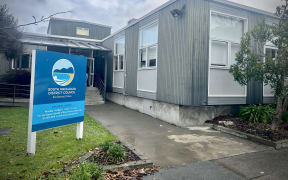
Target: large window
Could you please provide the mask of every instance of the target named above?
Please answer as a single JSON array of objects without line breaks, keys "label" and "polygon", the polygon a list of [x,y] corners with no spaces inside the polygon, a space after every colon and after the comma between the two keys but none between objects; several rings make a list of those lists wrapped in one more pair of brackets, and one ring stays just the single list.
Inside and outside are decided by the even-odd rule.
[{"label": "large window", "polygon": [[20,58],[12,59],[11,64],[11,69],[29,69],[30,67],[30,62],[31,64],[30,56],[31,58],[30,54],[23,54]]},{"label": "large window", "polygon": [[89,30],[90,29],[86,28],[77,27],[76,30],[76,34],[79,35],[85,36],[89,36]]},{"label": "large window", "polygon": [[123,71],[124,69],[124,64],[125,48],[125,38],[123,37],[124,38],[120,38],[116,40],[115,39],[114,48],[114,71]]},{"label": "large window", "polygon": [[240,44],[241,38],[244,34],[245,20],[241,18],[215,13],[211,13],[210,36],[210,40],[211,52],[210,65],[214,67],[224,67],[228,68],[231,65],[235,63],[236,54],[240,49]]},{"label": "large window", "polygon": [[154,23],[150,25],[141,29],[140,31],[140,35],[139,56],[139,67],[140,69],[151,68],[155,68],[157,65],[157,57],[158,37],[158,24],[156,23]]}]

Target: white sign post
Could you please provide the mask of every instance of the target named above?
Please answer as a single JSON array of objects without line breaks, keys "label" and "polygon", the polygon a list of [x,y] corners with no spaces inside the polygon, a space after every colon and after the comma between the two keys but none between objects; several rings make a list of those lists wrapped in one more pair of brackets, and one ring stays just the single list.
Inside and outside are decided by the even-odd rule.
[{"label": "white sign post", "polygon": [[27,153],[31,155],[35,155],[36,147],[36,132],[32,132],[32,125],[33,109],[34,93],[34,89],[35,71],[35,58],[36,52],[34,49],[32,52],[31,75],[31,79],[30,92],[29,109],[28,129],[27,144]]}]

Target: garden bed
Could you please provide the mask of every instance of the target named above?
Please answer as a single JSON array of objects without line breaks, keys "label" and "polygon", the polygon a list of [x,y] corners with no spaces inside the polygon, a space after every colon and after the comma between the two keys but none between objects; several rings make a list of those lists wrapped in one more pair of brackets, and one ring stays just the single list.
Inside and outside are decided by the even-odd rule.
[{"label": "garden bed", "polygon": [[276,148],[288,147],[288,125],[282,124],[279,129],[280,130],[272,130],[270,124],[260,123],[254,123],[247,121],[238,119],[234,117],[228,116],[219,116],[210,121],[206,121],[206,123],[211,124],[213,129],[219,130],[223,132],[235,135],[241,137],[249,139],[263,144],[272,146]]}]

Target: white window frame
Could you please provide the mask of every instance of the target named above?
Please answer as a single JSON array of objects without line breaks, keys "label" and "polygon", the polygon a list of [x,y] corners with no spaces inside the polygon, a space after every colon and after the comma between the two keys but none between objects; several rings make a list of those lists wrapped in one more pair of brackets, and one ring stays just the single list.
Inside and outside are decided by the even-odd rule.
[{"label": "white window frame", "polygon": [[[76,27],[76,35],[85,36],[89,36],[90,35],[89,28],[80,27]],[[84,34],[78,34],[77,31],[78,29],[81,30],[79,29],[86,30],[88,31],[88,35]]]},{"label": "white window frame", "polygon": [[11,69],[14,70],[15,68],[15,58],[12,58],[11,61]]},{"label": "white window frame", "polygon": [[[114,44],[113,51],[114,49],[113,56],[113,88],[117,88],[122,89],[125,87],[125,79],[126,63],[125,57],[126,55],[126,47],[125,49],[126,42],[125,35],[122,35],[118,37],[119,38],[114,39]],[[123,72],[124,74],[124,86],[122,87],[115,86],[115,77],[114,72]],[[121,39],[124,39],[124,54],[120,54],[116,53],[116,42]],[[120,70],[120,56],[123,56],[123,69]],[[116,55],[118,59],[117,60],[118,64],[117,65],[117,70],[115,70],[115,63],[114,58]]]},{"label": "white window frame", "polygon": [[[266,49],[272,49],[278,51],[278,48],[272,45],[267,45],[267,43],[264,47],[264,53],[266,57]],[[264,86],[265,88],[265,84],[263,81],[263,98],[269,97],[267,98],[271,97],[275,97],[272,95],[265,95],[265,91]],[[266,58],[264,58],[264,63],[266,60]],[[276,56],[278,54],[276,51]]]},{"label": "white window frame", "polygon": [[[221,39],[211,37],[211,27],[212,15],[214,14],[226,17],[237,19],[243,21],[243,25],[244,27],[243,31],[243,35],[248,32],[248,19],[243,17],[233,15],[211,10],[213,11],[210,11],[210,26],[209,32],[210,36],[209,41],[209,66],[210,68],[219,69],[229,69],[232,64],[232,44],[235,44],[240,45],[240,43],[238,42]],[[227,43],[228,44],[227,59],[228,57],[227,65],[223,66],[219,65],[212,65],[212,59],[211,55],[212,51],[212,41],[223,42]]]},{"label": "white window frame", "polygon": [[[231,57],[231,50],[232,44],[239,44],[239,42],[236,42],[219,39],[211,38],[211,28],[212,14],[215,14],[232,18],[243,20],[244,24],[244,30],[243,35],[248,32],[249,23],[248,18],[243,17],[229,14],[213,10],[210,10],[209,32],[209,57],[208,80],[208,97],[247,97],[247,86],[245,86],[245,94],[243,95],[227,95],[223,94],[219,95],[211,95],[210,92],[210,73],[211,69],[229,70],[232,61]],[[211,57],[212,42],[213,40],[218,41],[228,42],[228,61],[227,66],[219,66],[211,65],[212,60]]]},{"label": "white window frame", "polygon": [[[158,50],[159,32],[159,27],[158,20],[157,20],[139,28],[139,37],[138,54],[138,71],[145,70],[152,70],[157,69],[158,59]],[[157,43],[152,44],[150,45],[144,46],[140,45],[142,44],[142,32],[146,29],[153,27],[154,26],[158,27],[157,28]],[[148,66],[148,61],[149,63],[148,56],[148,49],[155,47],[156,47],[156,61],[155,66],[151,67]],[[141,55],[140,51],[143,49],[146,49],[146,63],[145,67],[141,67]]]},{"label": "white window frame", "polygon": [[[125,67],[125,62],[126,64],[125,57],[126,50],[125,47],[125,36],[123,36],[125,35],[121,36],[115,39],[114,41],[114,45],[113,60],[113,71],[116,72],[124,72],[126,68]],[[120,54],[116,53],[116,42],[121,39],[124,39],[124,54]],[[118,58],[118,62],[117,66],[118,64],[117,70],[115,70],[115,64],[114,57],[117,56]],[[120,56],[123,56],[123,69],[120,69]]]}]

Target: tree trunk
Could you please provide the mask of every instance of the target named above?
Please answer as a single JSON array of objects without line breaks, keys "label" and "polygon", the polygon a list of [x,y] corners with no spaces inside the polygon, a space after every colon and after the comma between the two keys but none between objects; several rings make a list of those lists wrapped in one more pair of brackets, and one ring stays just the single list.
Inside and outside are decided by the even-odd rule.
[{"label": "tree trunk", "polygon": [[284,98],[279,98],[281,97],[277,98],[277,102],[276,113],[274,116],[272,124],[272,130],[277,130],[279,127],[282,121],[283,117],[283,113],[287,110],[288,104],[288,97]]}]

